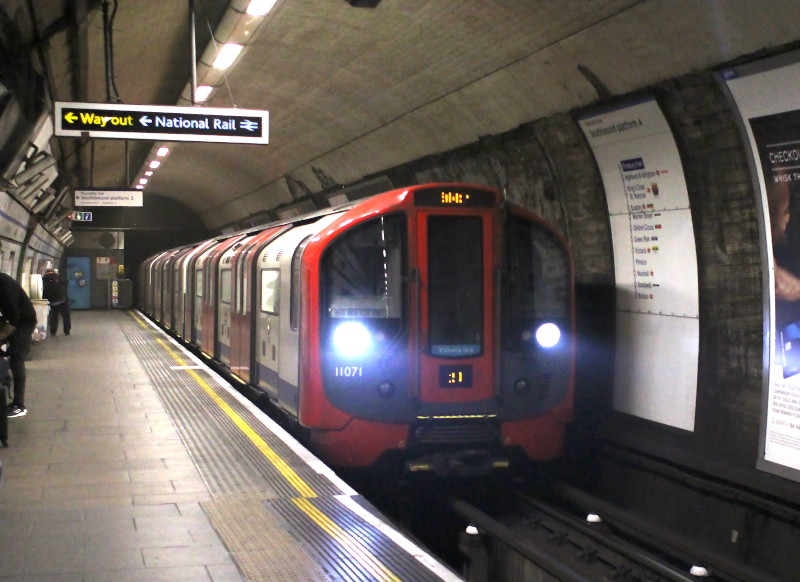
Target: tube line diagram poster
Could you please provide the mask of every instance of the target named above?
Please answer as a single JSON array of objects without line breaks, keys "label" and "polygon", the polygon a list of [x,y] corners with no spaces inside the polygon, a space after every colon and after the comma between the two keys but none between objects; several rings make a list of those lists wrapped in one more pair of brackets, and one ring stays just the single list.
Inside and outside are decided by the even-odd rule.
[{"label": "tube line diagram poster", "polygon": [[797,88],[800,83],[799,54],[793,54],[779,59],[762,61],[720,73],[738,109],[753,157],[753,168],[761,211],[766,289],[765,388],[762,398],[759,468],[800,482],[800,111],[797,100]]},{"label": "tube line diagram poster", "polygon": [[580,119],[580,125],[591,147],[604,183],[613,243],[617,297],[617,339],[614,381],[614,410],[688,431],[694,431],[695,419],[699,340],[699,317],[696,249],[687,189],[678,150],[665,118],[654,98]]}]

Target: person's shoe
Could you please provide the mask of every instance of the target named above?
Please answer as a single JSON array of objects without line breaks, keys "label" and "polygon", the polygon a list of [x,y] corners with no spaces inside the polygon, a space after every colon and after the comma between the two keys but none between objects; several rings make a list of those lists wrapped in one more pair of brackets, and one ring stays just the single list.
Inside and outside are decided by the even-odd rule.
[{"label": "person's shoe", "polygon": [[25,416],[27,413],[26,409],[17,405],[12,404],[7,407],[7,418],[13,418]]}]

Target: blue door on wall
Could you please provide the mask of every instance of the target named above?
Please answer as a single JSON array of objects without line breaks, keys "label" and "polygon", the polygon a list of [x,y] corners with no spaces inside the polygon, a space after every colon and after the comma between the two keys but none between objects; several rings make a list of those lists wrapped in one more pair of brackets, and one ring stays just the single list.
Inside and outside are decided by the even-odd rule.
[{"label": "blue door on wall", "polygon": [[89,257],[67,257],[67,264],[68,293],[71,309],[89,309],[91,306],[91,292],[90,261]]}]

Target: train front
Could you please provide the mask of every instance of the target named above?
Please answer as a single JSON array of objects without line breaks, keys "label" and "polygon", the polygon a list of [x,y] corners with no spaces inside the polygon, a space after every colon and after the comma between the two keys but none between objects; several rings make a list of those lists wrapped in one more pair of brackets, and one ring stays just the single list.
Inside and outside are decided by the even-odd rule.
[{"label": "train front", "polygon": [[409,471],[432,471],[438,474],[482,474],[508,465],[515,459],[551,460],[561,454],[565,429],[572,412],[574,349],[572,272],[568,250],[560,236],[541,220],[515,207],[504,205],[499,192],[472,185],[449,184],[419,186],[374,197],[350,210],[325,234],[308,244],[304,261],[308,314],[299,422],[310,429],[312,448],[334,465],[360,467],[400,456]]}]

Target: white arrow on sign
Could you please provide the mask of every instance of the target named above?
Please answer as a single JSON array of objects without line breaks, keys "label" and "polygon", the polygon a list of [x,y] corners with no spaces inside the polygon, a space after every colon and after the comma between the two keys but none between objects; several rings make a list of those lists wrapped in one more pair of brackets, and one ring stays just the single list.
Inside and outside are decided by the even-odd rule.
[{"label": "white arrow on sign", "polygon": [[150,118],[145,115],[141,117],[139,121],[143,126],[147,127],[152,121]]}]

